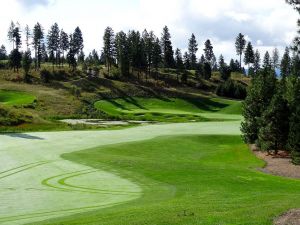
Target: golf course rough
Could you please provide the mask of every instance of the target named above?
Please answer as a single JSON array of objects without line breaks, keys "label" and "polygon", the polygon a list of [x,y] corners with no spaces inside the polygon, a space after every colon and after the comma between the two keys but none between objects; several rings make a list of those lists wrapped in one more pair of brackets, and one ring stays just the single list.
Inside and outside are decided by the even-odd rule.
[{"label": "golf course rough", "polygon": [[88,166],[61,159],[61,155],[67,153],[105,145],[146,140],[161,136],[194,134],[239,135],[239,120],[229,122],[205,122],[199,123],[152,125],[143,126],[121,130],[91,131],[48,132],[21,134],[4,134],[0,135],[1,146],[0,151],[0,224],[20,224],[31,223],[39,221],[118,205],[142,197],[143,189],[136,183],[128,179],[123,178],[116,173],[92,168]]}]

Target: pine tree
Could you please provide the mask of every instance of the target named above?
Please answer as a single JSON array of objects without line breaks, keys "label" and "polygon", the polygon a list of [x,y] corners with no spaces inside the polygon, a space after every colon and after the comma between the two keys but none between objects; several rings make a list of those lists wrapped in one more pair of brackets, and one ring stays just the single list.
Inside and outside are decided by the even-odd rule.
[{"label": "pine tree", "polygon": [[175,52],[175,61],[177,73],[177,82],[179,82],[179,74],[183,72],[184,66],[183,61],[182,54],[180,50],[180,49],[177,48]]},{"label": "pine tree", "polygon": [[174,53],[171,40],[171,36],[169,30],[167,26],[166,25],[163,29],[161,40],[161,44],[163,60],[163,67],[166,68],[173,68],[174,66]]},{"label": "pine tree", "polygon": [[42,26],[38,23],[34,26],[33,33],[33,44],[35,52],[35,70],[39,69],[40,67],[42,56],[42,48],[43,44],[44,34]]},{"label": "pine tree", "polygon": [[27,51],[29,51],[30,41],[31,35],[31,31],[28,25],[26,25],[25,30],[25,41],[26,43]]},{"label": "pine tree", "polygon": [[113,29],[111,27],[107,27],[105,30],[104,37],[103,36],[104,44],[103,51],[105,56],[106,66],[108,71],[108,75],[110,75],[111,66],[114,64],[115,50],[115,37]]},{"label": "pine tree", "polygon": [[53,24],[55,25],[52,25],[47,36],[47,48],[49,52],[49,55],[53,56],[51,57],[53,66],[58,63],[59,53],[60,47],[60,30],[57,23]]},{"label": "pine tree", "polygon": [[278,83],[274,96],[273,96],[270,104],[267,109],[263,112],[261,122],[259,133],[259,142],[262,150],[270,152],[273,149],[276,155],[279,150],[287,149],[286,148],[289,131],[289,122],[287,119],[289,116],[289,109],[287,100],[284,97],[284,91],[283,82]]},{"label": "pine tree", "polygon": [[270,70],[272,68],[272,64],[269,52],[267,51],[264,56],[263,63],[263,68],[266,69]]},{"label": "pine tree", "polygon": [[13,31],[13,40],[15,44],[15,49],[19,50],[19,47],[20,49],[22,43],[21,38],[20,28],[17,26],[16,26]]},{"label": "pine tree", "polygon": [[79,55],[82,51],[84,47],[83,40],[82,32],[81,31],[79,27],[76,27],[73,34],[73,40],[72,38],[73,43],[73,47],[74,53],[75,55],[79,56]]},{"label": "pine tree", "polygon": [[65,30],[61,30],[60,33],[59,47],[61,52],[62,52],[62,61],[61,59],[62,66],[64,63],[65,57],[65,53],[69,48],[69,38],[68,34],[63,31]]},{"label": "pine tree", "polygon": [[129,48],[126,34],[122,31],[118,33],[117,32],[115,40],[116,44],[116,49],[118,66],[120,70],[121,75],[128,77],[129,75]]},{"label": "pine tree", "polygon": [[158,68],[162,60],[161,53],[162,55],[160,44],[160,42],[158,38],[157,37],[154,43],[153,50],[152,56],[153,54],[153,63],[152,61],[153,66],[155,69],[156,74],[156,78],[157,78],[158,70]]},{"label": "pine tree", "polygon": [[0,60],[6,60],[7,58],[7,54],[6,47],[3,45],[1,45],[0,50]]},{"label": "pine tree", "polygon": [[244,35],[240,33],[239,34],[236,39],[235,45],[237,54],[238,55],[240,56],[240,64],[239,66],[241,70],[242,64],[242,55],[244,51],[246,45],[246,41]]},{"label": "pine tree", "polygon": [[218,63],[219,69],[220,69],[225,66],[225,63],[224,56],[221,54],[219,58],[219,62]]},{"label": "pine tree", "polygon": [[25,82],[29,82],[30,81],[29,78],[29,72],[31,67],[32,61],[31,54],[30,50],[28,50],[24,52],[22,60],[22,66],[24,70],[24,78]]},{"label": "pine tree", "polygon": [[255,76],[256,74],[257,76],[261,68],[260,63],[261,63],[260,54],[258,50],[257,49],[254,56],[254,60],[253,67]]},{"label": "pine tree", "polygon": [[12,20],[8,31],[8,32],[7,36],[9,41],[12,42],[13,46],[13,50],[14,48],[15,50],[14,43],[13,33],[16,26]]},{"label": "pine tree", "polygon": [[255,56],[251,42],[248,42],[245,52],[244,60],[245,64],[250,66],[252,64],[255,62]]},{"label": "pine tree", "polygon": [[286,47],[285,52],[282,59],[280,67],[281,69],[281,74],[282,78],[284,78],[288,77],[291,73],[291,59],[289,53],[289,48],[287,48]]},{"label": "pine tree", "polygon": [[203,68],[204,77],[207,81],[208,80],[211,78],[212,73],[212,69],[210,63],[206,62],[205,61]]},{"label": "pine tree", "polygon": [[208,39],[204,44],[205,48],[204,49],[204,54],[206,62],[210,63],[211,68],[212,67],[212,63],[214,55],[213,48],[213,47],[210,40]]},{"label": "pine tree", "polygon": [[264,69],[256,76],[252,79],[251,84],[248,88],[246,100],[243,103],[243,110],[242,115],[243,113],[244,120],[242,124],[241,130],[243,134],[243,138],[246,143],[253,144],[257,142],[258,138],[258,134],[261,127],[261,119],[263,112],[267,109],[274,94],[276,84],[276,80],[275,73],[268,69]]},{"label": "pine tree", "polygon": [[274,70],[278,68],[279,68],[279,59],[280,57],[279,52],[277,48],[276,47],[273,51],[272,56],[272,66]]},{"label": "pine tree", "polygon": [[195,35],[193,33],[191,37],[189,40],[188,52],[190,57],[191,69],[196,69],[197,59],[196,54],[198,50],[198,46]]},{"label": "pine tree", "polygon": [[183,56],[183,59],[185,70],[190,70],[191,68],[190,57],[188,53],[189,52],[185,52]]}]

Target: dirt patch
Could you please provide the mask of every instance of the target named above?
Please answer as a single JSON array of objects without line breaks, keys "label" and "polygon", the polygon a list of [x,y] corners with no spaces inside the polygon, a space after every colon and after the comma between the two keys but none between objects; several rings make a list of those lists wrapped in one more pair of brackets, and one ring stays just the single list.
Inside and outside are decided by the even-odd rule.
[{"label": "dirt patch", "polygon": [[294,209],[285,213],[279,217],[275,219],[274,224],[275,225],[299,225],[300,223],[300,209]]},{"label": "dirt patch", "polygon": [[[291,162],[291,158],[284,152],[279,152],[279,156],[273,157],[275,156],[269,155],[265,152],[262,152],[257,149],[255,145],[251,145],[250,148],[257,157],[265,161],[267,165],[263,168],[258,169],[263,172],[279,176],[282,176],[291,178],[295,178],[299,179],[300,177],[300,166],[293,165]],[[300,209],[293,209],[283,214],[274,220],[274,225],[300,225]]]},{"label": "dirt patch", "polygon": [[300,166],[293,165],[291,162],[291,159],[285,152],[281,151],[283,152],[280,151],[278,156],[269,155],[265,152],[258,151],[255,147],[256,146],[250,146],[251,149],[257,157],[265,161],[267,165],[263,168],[258,169],[263,172],[279,176],[281,176],[293,178],[300,178]]}]

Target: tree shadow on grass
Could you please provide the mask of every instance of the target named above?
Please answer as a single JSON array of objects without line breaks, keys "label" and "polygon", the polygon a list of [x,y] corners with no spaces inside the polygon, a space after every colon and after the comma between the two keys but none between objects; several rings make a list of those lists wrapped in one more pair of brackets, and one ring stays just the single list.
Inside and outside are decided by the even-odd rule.
[{"label": "tree shadow on grass", "polygon": [[29,139],[32,140],[46,140],[43,138],[39,137],[23,133],[9,133],[5,134],[1,134],[4,135],[15,138]]}]

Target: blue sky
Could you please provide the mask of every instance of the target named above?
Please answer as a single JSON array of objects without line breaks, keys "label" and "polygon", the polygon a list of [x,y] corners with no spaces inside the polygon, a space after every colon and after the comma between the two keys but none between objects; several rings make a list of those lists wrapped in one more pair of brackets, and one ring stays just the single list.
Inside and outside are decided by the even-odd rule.
[{"label": "blue sky", "polygon": [[171,32],[174,47],[178,47],[184,50],[187,48],[188,38],[194,33],[199,44],[199,51],[198,55],[202,54],[203,44],[207,38],[211,38],[216,56],[219,56],[222,52],[226,59],[237,58],[234,46],[234,39],[240,31],[262,52],[267,50],[271,51],[275,46],[282,52],[285,47],[290,44],[296,32],[296,21],[299,15],[283,0],[253,0],[249,1],[233,0],[216,0],[212,1],[202,0],[132,0],[126,1],[113,0],[1,0],[0,27],[0,44],[5,44],[9,49],[10,45],[7,40],[6,34],[11,20],[18,21],[23,28],[27,23],[31,28],[38,21],[42,24],[46,32],[53,23],[57,22],[61,28],[68,32],[72,32],[77,25],[83,30],[85,44],[85,51],[88,52],[95,48],[99,51],[102,47],[102,38],[105,27],[110,26],[117,32],[121,30],[137,29],[141,31],[145,28],[152,30],[159,36],[164,25],[168,25]]}]

